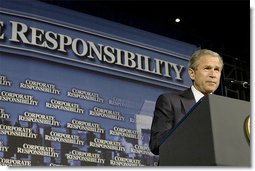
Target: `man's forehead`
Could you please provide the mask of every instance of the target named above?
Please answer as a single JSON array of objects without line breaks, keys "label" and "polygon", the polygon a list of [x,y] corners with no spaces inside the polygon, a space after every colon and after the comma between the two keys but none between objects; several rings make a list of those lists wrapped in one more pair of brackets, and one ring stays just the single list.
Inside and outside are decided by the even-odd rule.
[{"label": "man's forehead", "polygon": [[216,67],[220,67],[221,65],[219,58],[211,56],[205,56],[201,58],[200,57],[199,64],[201,66],[209,66]]}]

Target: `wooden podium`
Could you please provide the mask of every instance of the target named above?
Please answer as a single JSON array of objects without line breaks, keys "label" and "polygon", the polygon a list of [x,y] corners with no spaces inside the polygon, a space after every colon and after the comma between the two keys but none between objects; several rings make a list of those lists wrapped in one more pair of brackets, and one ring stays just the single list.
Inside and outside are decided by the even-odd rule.
[{"label": "wooden podium", "polygon": [[163,139],[159,151],[159,166],[243,166],[247,167],[251,166],[249,131],[246,131],[248,127],[250,131],[250,127],[246,125],[246,120],[249,116],[250,118],[251,110],[250,102],[230,98],[211,94],[202,98],[199,102],[195,104],[185,117],[180,121],[174,129],[170,131],[168,135]]}]

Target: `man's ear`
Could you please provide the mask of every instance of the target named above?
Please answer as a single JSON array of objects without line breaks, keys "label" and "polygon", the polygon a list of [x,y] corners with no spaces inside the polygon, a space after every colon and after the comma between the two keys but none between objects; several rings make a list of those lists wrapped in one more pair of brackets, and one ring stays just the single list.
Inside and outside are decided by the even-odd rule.
[{"label": "man's ear", "polygon": [[195,79],[195,71],[193,69],[189,68],[188,71],[189,75],[192,81],[193,80]]}]

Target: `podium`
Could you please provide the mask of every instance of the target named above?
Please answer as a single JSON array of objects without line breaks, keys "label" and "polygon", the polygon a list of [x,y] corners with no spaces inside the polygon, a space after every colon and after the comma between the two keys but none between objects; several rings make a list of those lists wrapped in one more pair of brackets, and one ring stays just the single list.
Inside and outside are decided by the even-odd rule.
[{"label": "podium", "polygon": [[204,97],[194,105],[184,118],[174,127],[162,141],[159,150],[159,166],[238,166],[247,167],[251,166],[250,144],[249,136],[245,122],[251,113],[251,109],[250,102],[230,98],[211,94]]}]

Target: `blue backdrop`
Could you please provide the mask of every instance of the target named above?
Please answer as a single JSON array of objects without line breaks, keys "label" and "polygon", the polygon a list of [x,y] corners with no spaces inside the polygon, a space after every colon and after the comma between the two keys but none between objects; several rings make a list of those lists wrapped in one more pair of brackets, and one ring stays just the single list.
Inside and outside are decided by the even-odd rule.
[{"label": "blue backdrop", "polygon": [[[0,135],[0,164],[16,166],[41,165],[51,166],[62,165],[78,166],[82,165],[111,166],[150,166],[157,165],[158,156],[153,156],[148,147],[150,128],[156,99],[163,92],[179,91],[188,87],[191,83],[188,77],[186,68],[189,56],[198,48],[193,45],[157,35],[98,18],[38,2],[6,1],[1,0],[0,17],[0,38],[0,75],[0,124],[1,128]],[[24,35],[31,42],[34,37],[42,35],[41,41],[47,39],[46,32],[53,34],[59,42],[61,35],[65,35],[66,41],[68,36],[73,40],[92,42],[98,47],[102,45],[134,54],[139,54],[150,57],[150,61],[157,59],[181,66],[184,66],[182,74],[182,80],[175,79],[174,69],[171,73],[172,78],[168,78],[147,72],[141,71],[131,68],[102,62],[98,60],[91,60],[87,57],[79,57],[72,51],[72,45],[66,45],[66,52],[38,46],[40,38],[37,38],[37,43],[25,43],[21,35],[16,34],[26,27],[28,31]],[[18,35],[17,42],[13,41],[14,35]],[[13,25],[18,24],[16,32]],[[33,36],[33,29],[38,31]]]}]

